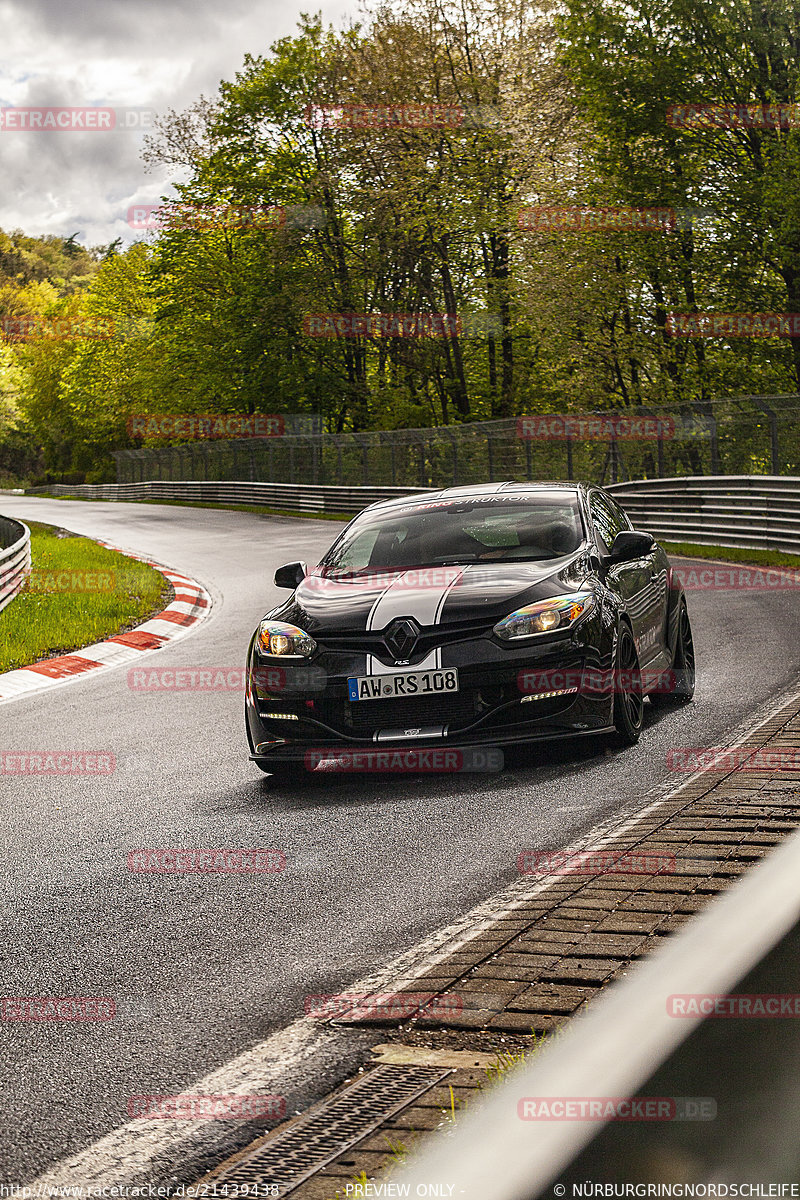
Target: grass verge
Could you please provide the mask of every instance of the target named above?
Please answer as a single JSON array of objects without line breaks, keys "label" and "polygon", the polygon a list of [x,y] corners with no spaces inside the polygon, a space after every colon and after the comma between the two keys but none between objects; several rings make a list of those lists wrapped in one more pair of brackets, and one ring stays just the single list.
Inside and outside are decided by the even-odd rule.
[{"label": "grass verge", "polygon": [[660,541],[668,555],[691,558],[712,559],[755,566],[772,567],[788,566],[800,568],[800,555],[769,550],[707,546],[689,543],[677,543]]},{"label": "grass verge", "polygon": [[87,646],[137,626],[166,607],[175,593],[167,580],[156,569],[101,546],[90,539],[50,525],[26,521],[31,531],[33,571],[22,592],[0,614],[0,673]]}]

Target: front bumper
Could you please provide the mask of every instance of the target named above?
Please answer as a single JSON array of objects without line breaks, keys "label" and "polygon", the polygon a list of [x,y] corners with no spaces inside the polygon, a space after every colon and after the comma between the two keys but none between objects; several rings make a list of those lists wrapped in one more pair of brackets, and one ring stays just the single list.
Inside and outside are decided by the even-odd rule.
[{"label": "front bumper", "polygon": [[[459,692],[433,696],[349,701],[346,679],[365,674],[365,655],[357,649],[321,647],[314,659],[301,665],[276,668],[275,660],[261,659],[251,644],[246,707],[247,727],[252,759],[269,769],[269,762],[313,763],[321,751],[354,752],[381,749],[451,747],[462,750],[523,744],[603,732],[612,728],[613,695],[581,684],[587,672],[601,672],[611,667],[614,641],[605,629],[587,624],[578,631],[533,644],[502,647],[489,635],[469,638],[440,647],[441,669],[458,668]],[[412,665],[396,669],[419,669]]]}]

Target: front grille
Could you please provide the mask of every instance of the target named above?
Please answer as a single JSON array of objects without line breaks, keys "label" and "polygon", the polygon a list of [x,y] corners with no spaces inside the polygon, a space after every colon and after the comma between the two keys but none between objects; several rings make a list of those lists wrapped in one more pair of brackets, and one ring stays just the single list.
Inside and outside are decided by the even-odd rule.
[{"label": "front grille", "polygon": [[[380,631],[325,632],[315,633],[315,639],[323,650],[362,654],[371,654],[388,664],[395,663],[397,655],[387,646]],[[491,628],[482,617],[471,621],[422,628],[410,659],[412,664],[423,660],[432,650],[448,644],[481,636],[488,633]]]},{"label": "front grille", "polygon": [[455,693],[407,698],[402,697],[350,703],[350,726],[355,731],[374,731],[379,729],[447,724],[467,725],[475,717],[475,691],[468,689]]}]

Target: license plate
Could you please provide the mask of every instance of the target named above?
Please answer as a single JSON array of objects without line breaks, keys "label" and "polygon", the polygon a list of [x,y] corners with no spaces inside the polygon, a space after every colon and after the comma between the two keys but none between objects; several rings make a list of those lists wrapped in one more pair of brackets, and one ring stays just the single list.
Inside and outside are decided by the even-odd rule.
[{"label": "license plate", "polygon": [[348,694],[351,701],[420,696],[455,692],[459,691],[458,671],[453,668],[442,670],[421,671],[348,678]]}]

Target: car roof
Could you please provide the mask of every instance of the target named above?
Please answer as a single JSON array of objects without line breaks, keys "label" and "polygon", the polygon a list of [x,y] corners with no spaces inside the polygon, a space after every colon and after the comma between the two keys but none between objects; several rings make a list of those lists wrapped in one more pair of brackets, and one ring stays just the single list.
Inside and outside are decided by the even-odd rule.
[{"label": "car roof", "polygon": [[588,485],[581,481],[529,481],[519,482],[511,480],[497,483],[465,485],[442,489],[434,489],[412,493],[380,501],[370,506],[364,511],[371,512],[390,509],[396,506],[407,506],[413,502],[426,503],[437,500],[452,499],[465,499],[510,491],[514,493],[561,490],[584,494]]}]

